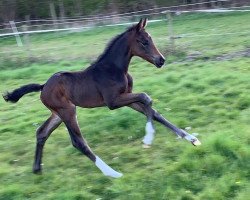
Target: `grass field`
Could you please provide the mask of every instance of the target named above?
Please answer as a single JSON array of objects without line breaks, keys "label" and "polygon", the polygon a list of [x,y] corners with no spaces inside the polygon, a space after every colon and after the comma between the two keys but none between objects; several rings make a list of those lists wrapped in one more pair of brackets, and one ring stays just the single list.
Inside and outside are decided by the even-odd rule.
[{"label": "grass field", "polygon": [[[147,199],[192,200],[221,200],[228,199],[245,200],[249,198],[250,192],[250,60],[249,52],[250,46],[249,22],[250,13],[232,13],[228,14],[195,14],[176,16],[174,22],[175,34],[187,36],[176,40],[176,54],[167,56],[168,49],[166,22],[149,24],[148,30],[168,59],[167,67],[159,69],[140,59],[133,59],[129,70],[134,78],[134,91],[148,93],[154,101],[154,107],[169,120],[181,128],[191,127],[190,133],[196,132],[203,145],[195,147],[186,141],[177,139],[173,133],[156,123],[156,138],[151,149],[143,149],[141,143],[144,133],[145,117],[127,108],[110,111],[106,108],[90,109],[78,109],[78,118],[81,129],[93,151],[114,168],[125,175],[119,179],[113,179],[103,176],[94,164],[72,147],[66,128],[62,124],[52,135],[46,143],[43,160],[43,175],[32,175],[32,168],[35,145],[35,130],[49,115],[49,111],[39,102],[39,93],[33,93],[24,97],[16,104],[5,103],[1,97],[0,102],[0,200],[23,199],[51,200],[74,199],[124,200],[129,198],[134,200]],[[64,70],[71,71],[78,70],[88,66],[91,61],[102,51],[106,43],[111,37],[124,30],[124,26],[113,28],[100,28],[79,33],[71,33],[45,34],[30,36],[30,51],[17,48],[13,38],[0,40],[0,51],[9,53],[0,53],[0,93],[4,92],[32,82],[43,83],[55,72]]]}]

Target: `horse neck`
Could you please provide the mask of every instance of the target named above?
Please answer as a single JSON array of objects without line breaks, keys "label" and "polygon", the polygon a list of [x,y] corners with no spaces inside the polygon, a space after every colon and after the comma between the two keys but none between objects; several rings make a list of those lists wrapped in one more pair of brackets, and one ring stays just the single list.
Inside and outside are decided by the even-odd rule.
[{"label": "horse neck", "polygon": [[120,36],[116,42],[115,43],[111,45],[111,46],[107,51],[106,55],[102,59],[109,67],[116,68],[124,72],[125,73],[127,73],[130,61],[131,61],[132,56],[130,51],[130,47],[128,43],[128,37],[126,33]]}]

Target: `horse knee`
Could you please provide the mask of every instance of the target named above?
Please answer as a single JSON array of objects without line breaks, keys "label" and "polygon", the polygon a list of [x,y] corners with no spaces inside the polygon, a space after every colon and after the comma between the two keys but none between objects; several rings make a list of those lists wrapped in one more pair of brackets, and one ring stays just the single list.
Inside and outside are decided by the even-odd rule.
[{"label": "horse knee", "polygon": [[149,95],[145,93],[142,93],[140,94],[141,100],[145,105],[150,105],[151,106],[153,102]]}]

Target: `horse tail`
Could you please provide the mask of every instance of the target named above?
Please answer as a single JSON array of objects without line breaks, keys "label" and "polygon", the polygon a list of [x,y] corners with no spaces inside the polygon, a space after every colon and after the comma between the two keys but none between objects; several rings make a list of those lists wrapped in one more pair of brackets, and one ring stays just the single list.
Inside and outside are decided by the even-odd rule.
[{"label": "horse tail", "polygon": [[9,93],[8,91],[7,93],[3,95],[3,97],[6,102],[11,101],[9,102],[15,103],[23,96],[28,93],[41,91],[43,89],[44,85],[36,84],[30,84],[22,86],[20,88],[16,89],[13,91]]}]

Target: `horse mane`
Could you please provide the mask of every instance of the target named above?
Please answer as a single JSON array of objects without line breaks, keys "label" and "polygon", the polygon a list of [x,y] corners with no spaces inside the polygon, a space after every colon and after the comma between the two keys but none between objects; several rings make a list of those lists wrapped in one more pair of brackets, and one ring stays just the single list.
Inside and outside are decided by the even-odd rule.
[{"label": "horse mane", "polygon": [[109,51],[114,45],[117,41],[127,33],[134,30],[137,24],[136,24],[134,25],[133,25],[127,28],[127,30],[120,34],[119,34],[111,39],[107,44],[104,50],[91,65],[92,66],[99,62],[100,61],[105,57],[106,57]]}]

